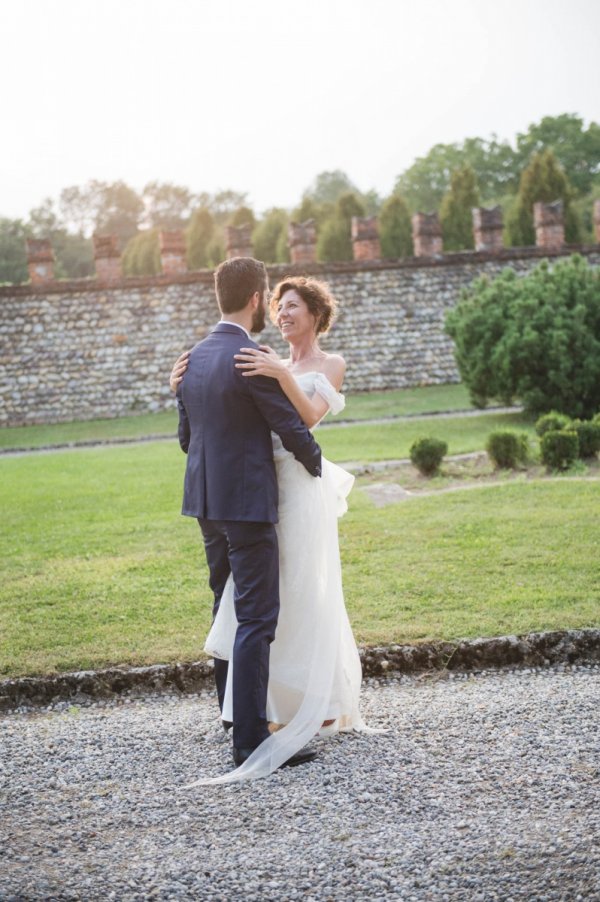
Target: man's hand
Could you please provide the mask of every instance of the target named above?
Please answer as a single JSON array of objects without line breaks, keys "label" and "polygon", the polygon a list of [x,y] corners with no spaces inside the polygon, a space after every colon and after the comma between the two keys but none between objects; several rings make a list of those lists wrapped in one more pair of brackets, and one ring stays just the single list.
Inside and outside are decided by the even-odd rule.
[{"label": "man's hand", "polygon": [[171,391],[175,393],[179,384],[180,384],[187,369],[189,362],[190,350],[183,352],[177,359],[171,371],[169,383]]}]

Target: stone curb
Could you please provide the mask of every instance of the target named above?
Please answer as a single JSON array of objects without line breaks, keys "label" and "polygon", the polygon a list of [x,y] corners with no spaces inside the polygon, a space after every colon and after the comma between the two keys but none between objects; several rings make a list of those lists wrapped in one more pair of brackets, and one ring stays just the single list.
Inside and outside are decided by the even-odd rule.
[{"label": "stone curb", "polygon": [[[547,666],[554,664],[600,663],[600,629],[582,629],[545,632],[470,640],[360,648],[364,677],[443,671],[468,672],[512,667]],[[44,677],[30,677],[0,681],[0,712],[7,712],[22,707],[43,707],[62,700],[79,703],[122,695],[142,695],[165,692],[192,693],[212,686],[213,662],[192,662],[179,664],[75,672]]]}]

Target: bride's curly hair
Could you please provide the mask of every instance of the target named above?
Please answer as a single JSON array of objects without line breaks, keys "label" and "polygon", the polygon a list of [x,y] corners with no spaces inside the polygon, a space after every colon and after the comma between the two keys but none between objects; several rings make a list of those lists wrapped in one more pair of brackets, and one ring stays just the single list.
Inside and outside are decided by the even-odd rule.
[{"label": "bride's curly hair", "polygon": [[297,276],[289,276],[276,285],[270,300],[270,312],[271,320],[275,323],[277,316],[279,303],[283,295],[290,290],[294,290],[305,302],[310,312],[316,319],[316,334],[325,334],[331,326],[337,311],[337,303],[326,283],[309,277]]}]

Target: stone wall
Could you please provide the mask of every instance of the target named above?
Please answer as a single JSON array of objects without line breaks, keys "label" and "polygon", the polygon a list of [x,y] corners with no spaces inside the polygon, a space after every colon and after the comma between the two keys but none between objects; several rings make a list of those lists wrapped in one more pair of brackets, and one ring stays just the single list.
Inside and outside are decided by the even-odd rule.
[{"label": "stone wall", "polygon": [[[106,282],[92,280],[0,287],[0,424],[4,426],[120,416],[170,408],[174,403],[166,381],[177,353],[198,341],[218,318],[211,271],[200,271]],[[548,249],[536,248],[448,254],[435,258],[269,267],[271,285],[288,273],[312,274],[328,281],[341,306],[337,323],[322,343],[324,348],[345,355],[348,367],[345,389],[350,392],[458,381],[450,340],[443,332],[444,313],[455,304],[462,288],[484,272],[493,277],[507,266],[526,273],[543,258],[556,259],[576,250],[600,266],[600,247]],[[263,338],[282,352],[285,346],[271,325]]]}]

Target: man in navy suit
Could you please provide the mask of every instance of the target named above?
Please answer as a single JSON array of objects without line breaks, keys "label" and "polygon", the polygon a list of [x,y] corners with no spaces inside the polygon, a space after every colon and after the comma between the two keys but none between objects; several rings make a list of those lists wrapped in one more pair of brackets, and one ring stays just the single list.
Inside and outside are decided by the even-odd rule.
[{"label": "man in navy suit", "polygon": [[[234,601],[238,623],[233,652],[233,758],[239,766],[269,734],[266,710],[270,644],[274,638],[279,608],[279,567],[276,529],[278,496],[271,432],[279,434],[283,444],[314,478],[321,475],[321,450],[274,378],[259,376],[247,380],[235,366],[234,356],[243,347],[258,347],[248,333],[261,331],[265,324],[268,278],[264,264],[252,258],[240,257],[223,262],[215,272],[215,289],[222,318],[212,332],[191,351],[188,368],[177,392],[179,411],[179,442],[187,457],[182,514],[197,517],[202,531],[214,600],[213,615],[217,612],[226,582],[231,572],[235,586]],[[227,675],[227,662],[215,659],[215,674],[219,702],[222,709]],[[291,757],[286,764],[300,764],[315,757],[315,753],[304,750]]]}]

